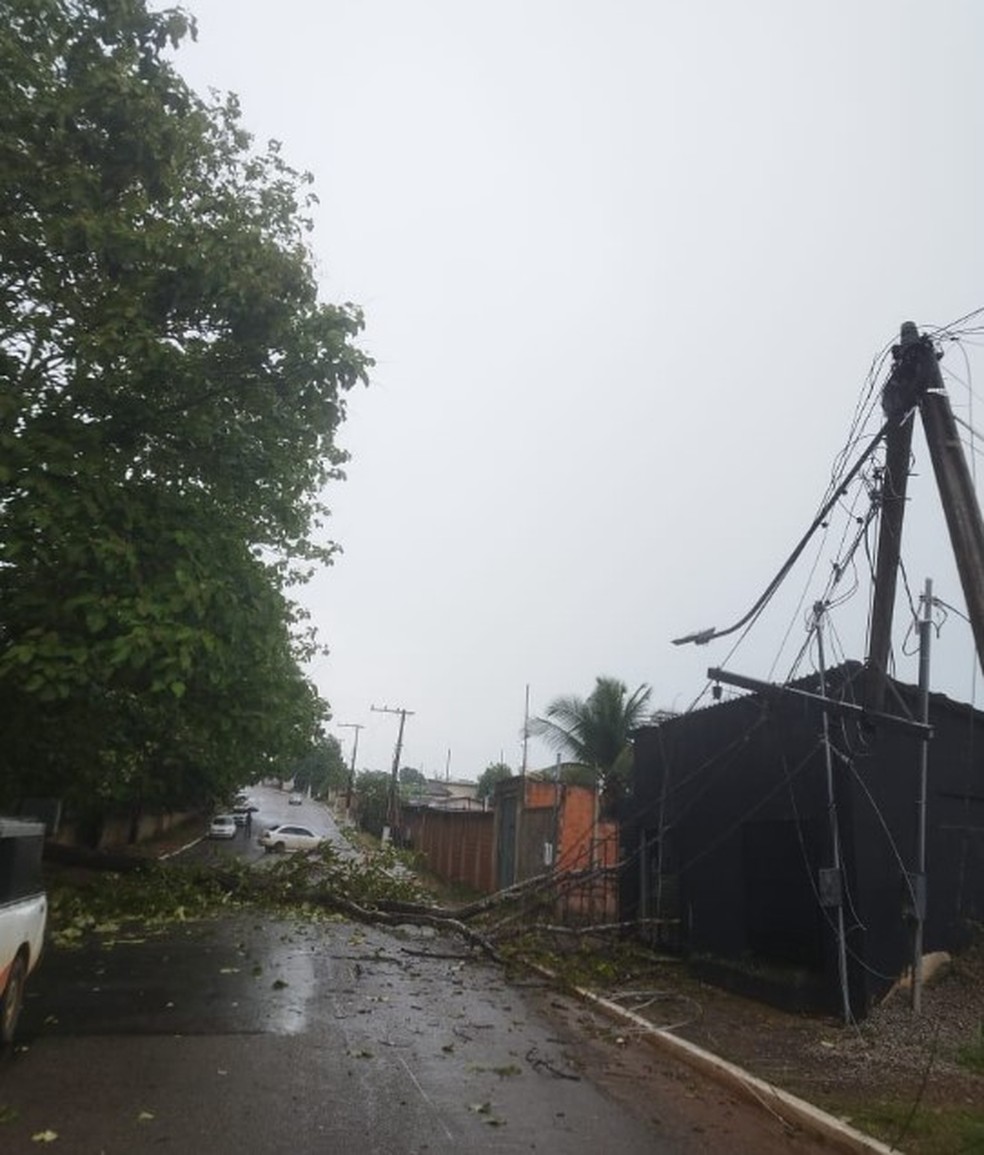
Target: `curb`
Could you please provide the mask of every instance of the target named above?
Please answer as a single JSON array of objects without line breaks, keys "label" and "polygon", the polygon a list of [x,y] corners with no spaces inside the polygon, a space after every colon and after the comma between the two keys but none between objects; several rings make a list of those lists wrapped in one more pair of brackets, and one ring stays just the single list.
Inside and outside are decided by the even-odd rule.
[{"label": "curb", "polygon": [[158,861],[163,861],[175,856],[191,848],[204,840],[205,836],[203,833],[192,840],[185,845],[157,856]]},{"label": "curb", "polygon": [[[584,988],[574,986],[573,991],[580,998],[612,1017],[641,1030],[647,1042],[763,1108],[787,1123],[795,1126],[852,1155],[901,1155],[899,1148],[888,1146],[808,1102],[746,1071],[742,1068],[652,1023],[644,1017]],[[558,977],[542,965],[527,963],[536,971],[556,983]]]}]

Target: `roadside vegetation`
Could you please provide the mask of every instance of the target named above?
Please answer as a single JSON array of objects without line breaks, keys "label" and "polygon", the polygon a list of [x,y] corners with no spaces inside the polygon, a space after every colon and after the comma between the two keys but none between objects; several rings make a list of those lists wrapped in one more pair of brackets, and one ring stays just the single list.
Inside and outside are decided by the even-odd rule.
[{"label": "roadside vegetation", "polygon": [[102,814],[138,817],[143,810],[187,810],[228,796],[247,774],[281,776],[320,745],[328,708],[302,670],[320,645],[291,590],[336,553],[323,531],[325,487],[341,477],[346,455],[336,442],[349,390],[366,379],[371,362],[357,344],[364,323],[357,307],[320,302],[308,236],[314,199],[309,175],[290,167],[276,141],[259,148],[246,131],[235,96],[199,97],[171,62],[195,27],[181,10],[149,11],[144,0],[11,0],[0,28],[0,515],[0,808],[23,796],[59,798],[83,834],[96,835]]}]

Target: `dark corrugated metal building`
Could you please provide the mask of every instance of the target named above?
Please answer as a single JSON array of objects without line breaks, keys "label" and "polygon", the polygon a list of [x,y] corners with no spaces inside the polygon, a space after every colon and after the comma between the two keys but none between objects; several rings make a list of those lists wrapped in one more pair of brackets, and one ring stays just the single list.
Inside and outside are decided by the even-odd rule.
[{"label": "dark corrugated metal building", "polygon": [[[835,1009],[840,1005],[835,907],[830,906],[832,857],[825,746],[820,708],[799,698],[750,694],[640,730],[636,738],[632,793],[623,817],[622,917],[657,919],[650,940],[679,949],[704,964],[711,976],[740,990],[788,1005]],[[860,1018],[910,964],[912,949],[912,882],[917,846],[920,739],[891,727],[831,717],[829,736],[841,854],[851,1010]],[[931,696],[928,789],[925,951],[958,949],[984,921],[984,714],[940,695]],[[829,696],[848,701],[860,696],[863,669],[852,662],[827,674]],[[917,715],[917,688],[890,682],[889,711],[912,718]],[[818,682],[807,680],[796,685],[817,694]]]}]

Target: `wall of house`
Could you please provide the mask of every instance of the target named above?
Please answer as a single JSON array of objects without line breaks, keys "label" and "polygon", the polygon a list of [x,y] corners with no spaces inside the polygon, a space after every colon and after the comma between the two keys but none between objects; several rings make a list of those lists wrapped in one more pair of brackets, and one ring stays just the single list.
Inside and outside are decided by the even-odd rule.
[{"label": "wall of house", "polygon": [[[617,916],[617,887],[618,831],[614,822],[594,823],[595,806],[594,791],[583,787],[558,786],[551,782],[514,778],[501,785],[493,811],[450,811],[425,807],[404,809],[401,820],[414,850],[424,855],[429,869],[448,881],[458,882],[487,893],[551,870],[555,862],[560,871],[588,870],[591,866],[608,868],[608,872],[587,880],[578,880],[561,888],[557,915],[608,921]],[[515,822],[502,822],[505,813],[516,814]]]},{"label": "wall of house", "polygon": [[443,879],[468,886],[486,894],[496,890],[493,862],[493,840],[494,816],[491,811],[448,811],[423,807],[415,810],[403,809],[401,823],[409,835],[411,848],[423,855],[430,870]]},{"label": "wall of house", "polygon": [[618,827],[614,821],[597,819],[597,793],[590,788],[527,778],[523,794],[524,802],[519,835],[519,879],[530,877],[549,868],[545,863],[544,846],[550,844],[558,872],[598,870],[608,868],[611,872],[562,886],[558,898],[558,916],[593,921],[608,921],[617,917],[618,905],[617,876],[614,871],[619,853]]},{"label": "wall of house", "polygon": [[[804,736],[801,712],[791,711],[777,727],[775,711],[744,698],[642,732],[636,739],[636,782],[632,808],[632,850],[637,854],[643,837],[649,849],[649,866],[660,859],[678,903],[671,915],[681,919],[686,946],[692,951],[735,957],[752,954],[772,932],[775,957],[820,969],[823,964],[819,912],[813,928],[801,927],[782,943],[783,919],[770,917],[767,911],[815,906],[812,877],[816,866],[802,828],[812,829],[826,808],[824,766],[813,729]],[[640,873],[637,859],[625,869],[623,894],[636,909],[623,917],[657,917],[668,912],[640,908]],[[800,759],[787,755],[777,740],[781,732],[788,748],[800,751]]]},{"label": "wall of house", "polygon": [[[847,774],[846,830],[859,884],[859,921],[863,923],[869,997],[876,997],[883,986],[869,972],[897,974],[910,962],[912,921],[907,875],[917,864],[920,741],[897,731],[880,730],[855,751],[853,767]],[[926,829],[926,919],[924,933],[924,951],[959,949],[968,942],[974,925],[984,923],[984,716],[966,706],[934,694],[930,702],[930,720],[935,732],[928,746]],[[912,713],[917,713],[915,689],[895,686],[898,695]]]}]

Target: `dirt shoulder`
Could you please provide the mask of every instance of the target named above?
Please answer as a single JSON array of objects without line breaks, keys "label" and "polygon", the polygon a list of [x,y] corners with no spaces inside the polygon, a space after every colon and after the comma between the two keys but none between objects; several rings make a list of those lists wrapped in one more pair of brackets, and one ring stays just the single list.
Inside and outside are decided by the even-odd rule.
[{"label": "dirt shoulder", "polygon": [[[914,1155],[951,1155],[955,1152],[984,1152],[984,945],[949,965],[924,991],[922,1013],[914,1017],[907,992],[898,992],[876,1008],[864,1023],[847,1027],[830,1017],[790,1014],[716,988],[692,977],[680,962],[656,963],[648,973],[634,975],[632,980],[594,989],[659,1026],[840,1117],[887,1143]],[[613,1025],[607,1029],[612,1038],[626,1038],[626,1027]]]}]

